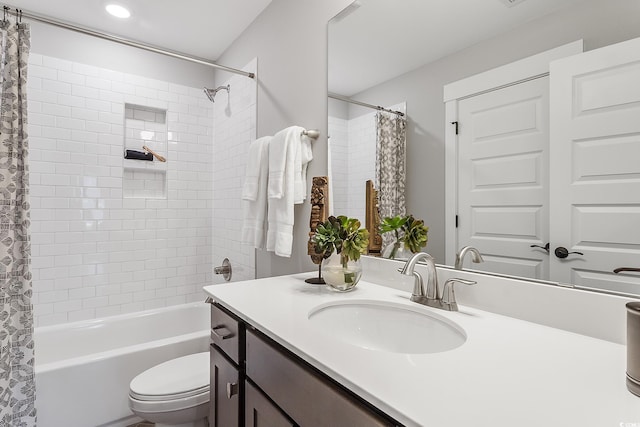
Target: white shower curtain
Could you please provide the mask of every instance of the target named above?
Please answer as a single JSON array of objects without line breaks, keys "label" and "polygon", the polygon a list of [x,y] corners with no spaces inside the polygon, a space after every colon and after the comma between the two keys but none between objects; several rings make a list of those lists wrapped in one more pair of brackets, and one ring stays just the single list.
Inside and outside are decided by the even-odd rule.
[{"label": "white shower curtain", "polygon": [[15,24],[4,21],[0,26],[0,34],[2,46],[0,70],[1,88],[0,115],[0,411],[0,427],[30,427],[36,425],[34,363],[33,322],[31,296],[30,247],[29,226],[30,222],[28,153],[26,84],[27,76],[27,64],[30,45],[29,25],[25,23]]}]

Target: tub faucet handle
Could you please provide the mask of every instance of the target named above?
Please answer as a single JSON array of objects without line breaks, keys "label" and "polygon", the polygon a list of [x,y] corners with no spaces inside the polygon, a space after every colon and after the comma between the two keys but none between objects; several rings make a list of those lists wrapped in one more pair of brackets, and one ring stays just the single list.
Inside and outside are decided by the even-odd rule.
[{"label": "tub faucet handle", "polygon": [[217,274],[222,274],[225,281],[230,281],[232,274],[232,270],[230,262],[228,258],[224,258],[222,265],[214,268],[214,273]]}]

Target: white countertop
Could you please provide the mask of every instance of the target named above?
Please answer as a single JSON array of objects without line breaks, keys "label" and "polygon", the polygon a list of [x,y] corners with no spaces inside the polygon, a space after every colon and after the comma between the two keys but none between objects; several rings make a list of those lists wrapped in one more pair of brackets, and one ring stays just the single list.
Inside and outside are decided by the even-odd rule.
[{"label": "white countertop", "polygon": [[[626,346],[462,306],[455,312],[432,309],[409,301],[410,293],[361,281],[353,292],[336,293],[323,286],[305,284],[304,280],[314,273],[287,276],[208,286],[203,289],[216,301],[265,334],[406,426],[432,426],[551,427],[556,426],[597,427],[640,426],[640,399],[627,391],[625,383]],[[460,348],[441,353],[410,355],[369,350],[344,343],[309,322],[308,314],[317,305],[349,299],[356,300],[379,300],[419,307],[451,320],[464,329],[468,339]]]}]

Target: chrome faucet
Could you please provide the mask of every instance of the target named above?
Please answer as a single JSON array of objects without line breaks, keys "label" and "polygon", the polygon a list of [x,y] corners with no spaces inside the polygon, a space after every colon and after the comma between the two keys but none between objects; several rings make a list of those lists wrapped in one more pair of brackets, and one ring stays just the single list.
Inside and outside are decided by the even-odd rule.
[{"label": "chrome faucet", "polygon": [[[410,300],[425,305],[440,308],[441,299],[439,291],[437,276],[434,259],[432,256],[424,252],[419,252],[411,257],[399,271],[402,274],[408,276],[414,276],[415,280],[413,293]],[[425,260],[428,273],[426,291],[422,277],[418,272],[414,271],[415,266],[417,262],[424,259]]]},{"label": "chrome faucet", "polygon": [[[414,277],[414,288],[410,300],[427,306],[450,311],[458,311],[457,303],[455,299],[454,288],[454,283],[461,283],[467,285],[472,285],[477,282],[473,281],[455,278],[447,280],[444,287],[442,296],[440,295],[434,258],[423,251],[412,256],[399,271],[401,274]],[[422,276],[414,270],[417,262],[424,259],[426,262],[426,266],[428,274],[426,288],[426,292]],[[471,248],[479,254],[476,249]]]},{"label": "chrome faucet", "polygon": [[464,258],[467,253],[471,253],[471,258],[474,263],[479,263],[484,261],[480,253],[476,248],[469,246],[465,246],[456,254],[455,265],[455,269],[462,269]]}]

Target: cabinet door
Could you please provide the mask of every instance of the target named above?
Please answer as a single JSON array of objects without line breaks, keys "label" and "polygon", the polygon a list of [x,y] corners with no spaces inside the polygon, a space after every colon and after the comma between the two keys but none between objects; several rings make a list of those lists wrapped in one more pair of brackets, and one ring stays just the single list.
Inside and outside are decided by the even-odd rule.
[{"label": "cabinet door", "polygon": [[211,363],[210,376],[210,406],[209,423],[211,427],[230,427],[239,426],[240,404],[240,377],[238,369],[231,364],[213,344],[210,348]]},{"label": "cabinet door", "polygon": [[294,425],[286,416],[282,414],[281,410],[269,401],[261,392],[248,382],[245,382],[245,427],[259,427],[263,426],[274,427],[294,427]]}]

